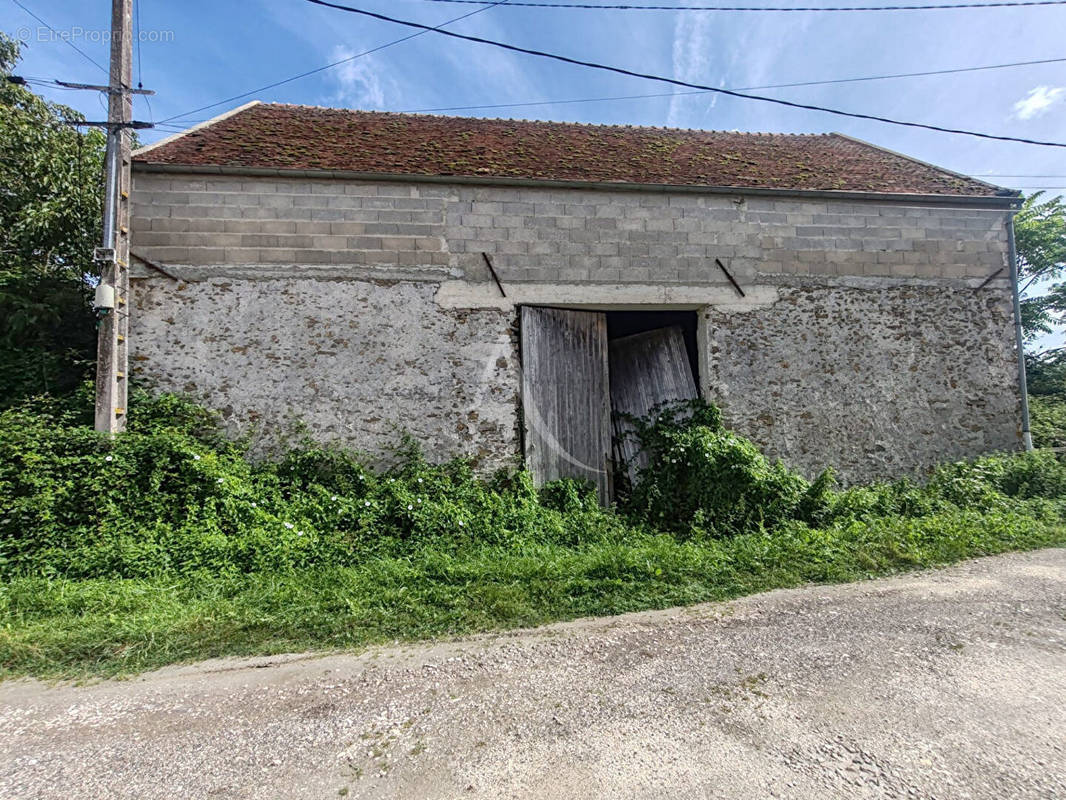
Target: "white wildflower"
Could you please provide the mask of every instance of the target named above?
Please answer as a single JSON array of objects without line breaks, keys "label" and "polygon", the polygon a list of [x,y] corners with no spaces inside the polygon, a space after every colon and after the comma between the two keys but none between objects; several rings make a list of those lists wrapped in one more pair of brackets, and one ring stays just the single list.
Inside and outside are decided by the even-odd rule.
[{"label": "white wildflower", "polygon": [[463,527],[464,525],[463,521],[458,521],[458,523],[457,523],[459,527]]},{"label": "white wildflower", "polygon": [[252,508],[258,507],[257,506],[257,504],[255,502],[251,502],[250,504]]},{"label": "white wildflower", "polygon": [[223,483],[224,479],[220,477],[221,478],[218,478],[216,482],[220,484]]},{"label": "white wildflower", "polygon": [[371,503],[370,501],[365,501],[365,506],[368,507],[372,504]]},{"label": "white wildflower", "polygon": [[420,476],[418,479],[418,483],[423,483],[423,480]]},{"label": "white wildflower", "polygon": [[289,522],[285,522],[284,525],[286,529],[292,529],[296,526],[293,524]]},{"label": "white wildflower", "polygon": [[113,457],[109,455],[105,457],[105,461],[110,462],[113,460]]},{"label": "white wildflower", "polygon": [[201,456],[199,455],[194,455],[193,458],[196,462],[197,461],[201,460]]},{"label": "white wildflower", "polygon": [[338,496],[334,495],[333,494],[332,499],[331,497],[332,501],[336,501],[338,500]]},{"label": "white wildflower", "polygon": [[408,504],[407,509],[412,511],[414,506],[412,504]]}]

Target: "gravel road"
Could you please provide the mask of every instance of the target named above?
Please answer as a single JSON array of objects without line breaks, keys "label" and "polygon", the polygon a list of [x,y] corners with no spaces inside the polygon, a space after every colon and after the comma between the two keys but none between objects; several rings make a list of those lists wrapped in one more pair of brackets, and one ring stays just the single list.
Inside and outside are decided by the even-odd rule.
[{"label": "gravel road", "polygon": [[374,649],[362,654],[214,661],[96,685],[48,687],[28,680],[0,684],[0,797],[5,798],[457,798],[849,798],[1066,798],[1066,548],[974,560],[949,569],[851,585],[772,592],[733,602],[591,620],[432,645]]}]

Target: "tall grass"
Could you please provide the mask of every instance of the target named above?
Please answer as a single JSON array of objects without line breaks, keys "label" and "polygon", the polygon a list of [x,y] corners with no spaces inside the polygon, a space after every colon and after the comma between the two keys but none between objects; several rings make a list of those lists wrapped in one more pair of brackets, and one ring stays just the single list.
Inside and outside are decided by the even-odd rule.
[{"label": "tall grass", "polygon": [[[111,440],[97,436],[75,406],[43,401],[0,414],[0,675],[112,675],[213,656],[359,646],[736,597],[771,588],[851,580],[1012,550],[1066,544],[1066,472],[1053,455],[1003,456],[943,467],[923,485],[907,481],[837,491],[828,473],[813,483],[764,458],[751,444],[717,426],[712,408],[647,427],[650,466],[620,509],[600,509],[587,488],[565,481],[537,490],[523,471],[480,478],[462,460],[431,466],[407,444],[391,469],[376,474],[348,452],[305,446],[272,463],[252,464],[238,444],[224,439],[209,414],[177,398],[138,396],[129,433]],[[705,487],[710,478],[728,486]]]}]

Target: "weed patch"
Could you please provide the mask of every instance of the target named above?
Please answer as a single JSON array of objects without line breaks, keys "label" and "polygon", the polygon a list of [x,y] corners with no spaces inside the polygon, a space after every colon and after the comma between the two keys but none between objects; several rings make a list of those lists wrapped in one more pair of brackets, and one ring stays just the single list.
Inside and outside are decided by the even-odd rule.
[{"label": "weed patch", "polygon": [[990,554],[1066,543],[1066,471],[1052,453],[994,457],[942,467],[923,485],[908,481],[837,490],[829,472],[812,482],[765,458],[750,443],[722,428],[713,407],[670,412],[648,427],[649,467],[618,509],[600,509],[588,488],[565,480],[537,490],[524,471],[480,477],[462,460],[433,466],[406,444],[390,470],[375,473],[349,452],[307,445],[272,463],[251,463],[240,444],[224,439],[210,414],[176,397],[139,395],[134,402],[129,432],[111,440],[94,433],[75,405],[43,400],[0,413],[0,674],[52,676],[115,675],[201,658],[363,646],[730,598],[772,588],[853,580]]}]

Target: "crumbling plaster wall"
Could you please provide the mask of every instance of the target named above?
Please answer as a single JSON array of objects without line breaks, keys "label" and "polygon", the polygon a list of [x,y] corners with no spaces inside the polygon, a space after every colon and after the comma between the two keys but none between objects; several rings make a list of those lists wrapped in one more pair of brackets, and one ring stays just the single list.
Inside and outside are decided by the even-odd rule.
[{"label": "crumbling plaster wall", "polygon": [[861,281],[809,282],[783,287],[774,305],[744,313],[705,312],[701,321],[705,346],[701,379],[704,394],[722,406],[726,423],[759,443],[769,455],[779,457],[811,476],[830,465],[846,483],[911,475],[919,476],[937,463],[1020,446],[1020,416],[1010,294],[1002,289],[977,291],[967,286],[900,284]]},{"label": "crumbling plaster wall", "polygon": [[[136,267],[132,340],[136,367],[164,388],[191,392],[222,411],[237,430],[253,426],[263,447],[275,443],[300,419],[313,435],[377,453],[409,429],[435,458],[474,453],[486,467],[504,465],[518,454],[517,304],[701,309],[704,394],[721,403],[730,425],[809,474],[831,463],[848,482],[920,471],[938,461],[1018,446],[1018,398],[1005,267],[1006,235],[1002,210],[888,203],[599,190],[136,173],[134,187],[133,251],[163,266],[176,280]],[[719,257],[745,289],[741,299],[714,262]],[[482,253],[492,258],[508,296],[492,282]]]},{"label": "crumbling plaster wall", "polygon": [[136,282],[132,336],[135,366],[162,388],[196,395],[220,411],[234,432],[250,434],[258,452],[266,451],[306,428],[316,439],[354,446],[377,458],[399,443],[401,431],[410,432],[434,459],[470,454],[486,469],[514,464],[518,449],[516,411],[519,380],[511,313],[498,310],[442,311],[434,301],[435,284],[424,282],[211,279],[180,285],[158,276]]}]

